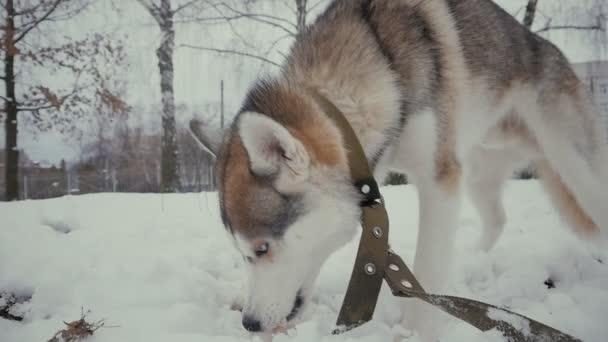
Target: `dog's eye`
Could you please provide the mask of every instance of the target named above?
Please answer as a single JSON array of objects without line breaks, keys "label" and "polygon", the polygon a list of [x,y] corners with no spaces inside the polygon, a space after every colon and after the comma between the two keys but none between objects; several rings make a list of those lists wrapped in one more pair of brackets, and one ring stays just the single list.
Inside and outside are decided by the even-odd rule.
[{"label": "dog's eye", "polygon": [[268,253],[269,249],[269,244],[266,242],[261,244],[256,248],[255,252],[255,256],[260,257]]}]

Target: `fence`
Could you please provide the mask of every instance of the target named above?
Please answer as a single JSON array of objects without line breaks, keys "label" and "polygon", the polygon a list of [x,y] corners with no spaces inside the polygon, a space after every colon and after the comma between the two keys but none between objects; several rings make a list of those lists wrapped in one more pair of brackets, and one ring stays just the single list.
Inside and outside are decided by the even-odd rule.
[{"label": "fence", "polygon": [[[150,169],[133,167],[92,169],[88,168],[76,168],[66,169],[58,168],[28,167],[20,169],[19,199],[40,199],[60,197],[69,194],[80,194],[108,192],[160,193],[160,165],[155,165]],[[214,191],[215,185],[212,165],[202,164],[199,168],[192,170],[182,170],[181,181],[182,185],[181,192],[191,192]],[[4,182],[0,182],[0,200],[4,199],[5,191]],[[0,170],[3,178],[5,170]]]}]

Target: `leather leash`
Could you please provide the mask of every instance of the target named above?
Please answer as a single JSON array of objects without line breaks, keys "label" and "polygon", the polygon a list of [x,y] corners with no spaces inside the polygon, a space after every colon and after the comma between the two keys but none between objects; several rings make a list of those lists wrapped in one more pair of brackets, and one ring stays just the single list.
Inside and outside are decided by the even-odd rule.
[{"label": "leather leash", "polygon": [[336,324],[338,328],[332,333],[339,334],[358,327],[370,321],[373,316],[383,281],[386,281],[394,296],[420,299],[473,326],[482,331],[497,329],[510,341],[515,342],[549,341],[556,342],[583,342],[578,339],[534,320],[499,307],[465,298],[427,293],[403,261],[400,256],[390,249],[388,241],[389,229],[389,219],[378,185],[372,174],[363,149],[351,126],[340,110],[324,96],[311,89],[312,95],[323,111],[334,121],[341,131],[348,156],[350,174],[353,182],[363,199],[360,204],[362,209],[361,225],[363,229],[352,274]]}]

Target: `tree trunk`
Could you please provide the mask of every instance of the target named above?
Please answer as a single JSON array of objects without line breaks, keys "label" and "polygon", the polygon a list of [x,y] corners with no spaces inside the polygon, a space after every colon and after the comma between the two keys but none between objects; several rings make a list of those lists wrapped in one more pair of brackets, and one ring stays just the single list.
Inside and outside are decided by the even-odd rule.
[{"label": "tree trunk", "polygon": [[17,200],[19,195],[18,169],[19,167],[19,152],[17,146],[17,138],[18,130],[17,121],[18,107],[15,92],[15,73],[14,69],[16,49],[14,45],[14,39],[15,27],[14,23],[15,9],[13,0],[8,0],[6,4],[7,17],[5,31],[6,42],[5,40],[4,77],[6,90],[5,112],[6,110],[5,127],[5,135],[6,141],[5,145],[6,153],[6,160],[5,177],[6,189],[5,200],[10,201]]},{"label": "tree trunk", "polygon": [[307,7],[307,0],[296,0],[297,16],[297,29],[298,33],[302,32],[304,29],[306,25]]},{"label": "tree trunk", "polygon": [[181,189],[179,155],[177,143],[174,95],[174,91],[173,87],[174,75],[173,57],[175,42],[175,35],[173,21],[173,14],[170,0],[161,0],[160,13],[161,45],[157,50],[158,64],[161,79],[160,84],[161,90],[162,112],[162,122],[163,134],[161,144],[161,192],[177,192]]},{"label": "tree trunk", "polygon": [[523,24],[529,29],[531,29],[535,18],[536,11],[538,0],[528,0],[528,3],[526,7],[526,11]]}]

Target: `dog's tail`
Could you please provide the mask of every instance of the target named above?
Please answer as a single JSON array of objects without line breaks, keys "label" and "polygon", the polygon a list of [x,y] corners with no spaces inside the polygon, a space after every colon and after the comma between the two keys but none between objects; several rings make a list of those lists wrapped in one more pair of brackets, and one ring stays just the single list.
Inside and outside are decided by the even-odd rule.
[{"label": "dog's tail", "polygon": [[600,232],[598,226],[586,211],[581,206],[571,190],[563,181],[558,173],[551,167],[547,161],[541,161],[536,164],[536,170],[546,191],[560,215],[573,230],[578,235],[587,240],[593,240]]},{"label": "dog's tail", "polygon": [[578,234],[587,237],[601,245],[608,242],[608,149],[605,121],[593,104],[582,84],[574,75],[566,75],[559,81],[560,87],[550,88],[554,90],[539,93],[539,97],[526,115],[526,122],[534,134],[543,155],[543,160],[539,166],[539,171],[545,179],[544,183],[553,201],[562,215]]}]

